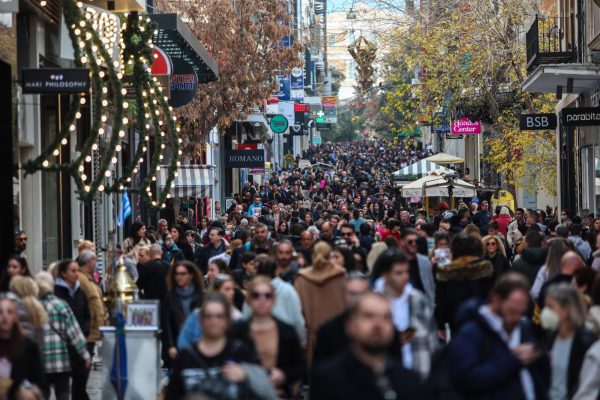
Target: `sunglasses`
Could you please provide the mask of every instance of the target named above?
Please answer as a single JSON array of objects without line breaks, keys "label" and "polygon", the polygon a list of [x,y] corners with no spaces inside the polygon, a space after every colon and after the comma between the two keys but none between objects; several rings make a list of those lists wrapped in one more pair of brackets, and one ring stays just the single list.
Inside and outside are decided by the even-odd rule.
[{"label": "sunglasses", "polygon": [[262,298],[262,299],[269,300],[273,299],[273,293],[271,292],[253,292],[251,295],[252,299],[254,300],[258,300]]},{"label": "sunglasses", "polygon": [[417,241],[413,239],[409,240],[406,240],[405,242],[410,245],[413,245],[417,243]]},{"label": "sunglasses", "polygon": [[342,234],[341,232],[342,236],[346,237],[350,237],[352,236],[352,232],[342,232]]},{"label": "sunglasses", "polygon": [[493,242],[489,242],[488,241],[487,246],[496,246],[496,243],[492,241]]}]

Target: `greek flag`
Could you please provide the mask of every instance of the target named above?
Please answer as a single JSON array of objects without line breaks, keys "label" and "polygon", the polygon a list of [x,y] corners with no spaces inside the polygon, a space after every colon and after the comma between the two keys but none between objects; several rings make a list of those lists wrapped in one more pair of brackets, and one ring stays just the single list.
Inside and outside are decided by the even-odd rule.
[{"label": "greek flag", "polygon": [[117,223],[119,227],[123,226],[124,222],[132,213],[131,205],[129,199],[127,189],[125,189],[122,195],[122,205],[118,216]]}]

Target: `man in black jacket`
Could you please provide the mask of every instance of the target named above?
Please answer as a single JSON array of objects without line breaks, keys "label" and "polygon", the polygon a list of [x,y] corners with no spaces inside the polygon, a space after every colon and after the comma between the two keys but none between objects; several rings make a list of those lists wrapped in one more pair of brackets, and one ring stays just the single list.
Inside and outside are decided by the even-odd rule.
[{"label": "man in black jacket", "polygon": [[162,260],[162,249],[160,245],[156,243],[150,246],[149,252],[148,250],[150,261],[143,264],[138,264],[138,272],[139,276],[136,283],[141,293],[142,299],[162,300],[167,290],[166,283],[166,279],[169,268],[169,264]]},{"label": "man in black jacket", "polygon": [[[348,310],[344,312],[323,324],[317,332],[316,345],[313,357],[313,362],[315,365],[336,355],[348,348],[348,337],[345,331],[345,325],[348,318]],[[344,290],[344,298],[346,305],[354,304],[361,296],[368,292],[369,288],[369,283],[367,277],[360,273],[353,272],[348,275],[345,281]]]},{"label": "man in black jacket", "polygon": [[419,376],[403,367],[400,359],[392,355],[389,349],[396,332],[392,323],[391,305],[382,295],[371,293],[363,296],[349,310],[349,318],[346,325],[346,332],[350,338],[350,348],[315,368],[311,388],[311,400],[351,400],[400,398],[405,399],[428,399],[427,393],[422,390]]}]

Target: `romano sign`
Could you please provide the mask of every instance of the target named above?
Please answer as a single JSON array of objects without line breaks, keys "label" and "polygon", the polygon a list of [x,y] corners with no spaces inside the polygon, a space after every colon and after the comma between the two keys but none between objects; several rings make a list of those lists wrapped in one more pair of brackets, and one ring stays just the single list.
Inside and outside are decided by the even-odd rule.
[{"label": "romano sign", "polygon": [[265,164],[265,159],[264,150],[231,150],[227,153],[226,162],[226,168],[264,168]]},{"label": "romano sign", "polygon": [[567,108],[562,110],[562,117],[563,125],[567,127],[590,126],[596,126],[600,125],[600,107],[589,107],[585,108]]}]

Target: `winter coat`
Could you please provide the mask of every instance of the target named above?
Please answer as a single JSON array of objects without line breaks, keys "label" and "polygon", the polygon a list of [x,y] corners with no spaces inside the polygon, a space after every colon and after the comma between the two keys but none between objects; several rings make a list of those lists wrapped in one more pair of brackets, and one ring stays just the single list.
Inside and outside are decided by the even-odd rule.
[{"label": "winter coat", "polygon": [[509,214],[500,214],[497,218],[493,219],[498,223],[499,227],[498,231],[503,235],[504,239],[507,239],[508,227],[508,226],[511,222],[511,218]]},{"label": "winter coat", "polygon": [[579,236],[577,236],[573,235],[568,237],[572,241],[576,248],[578,252],[586,263],[588,262],[592,253],[592,250],[590,244]]},{"label": "winter coat", "polygon": [[87,296],[81,287],[79,280],[75,285],[73,289],[69,288],[65,281],[61,278],[58,278],[55,283],[54,291],[54,295],[63,300],[68,304],[73,312],[85,337],[90,334],[91,319]]},{"label": "winter coat", "polygon": [[468,299],[472,297],[477,297],[481,299],[487,298],[493,284],[493,267],[489,260],[482,260],[474,256],[464,256],[456,259],[450,264],[443,266],[438,266],[436,273],[436,303],[435,314],[438,326],[438,329],[444,329],[445,324],[448,323],[453,331],[455,330],[455,320],[456,314],[461,305]]},{"label": "winter coat", "polygon": [[600,371],[600,340],[598,340],[587,351],[581,370],[579,377],[579,387],[572,400],[592,400],[600,398],[600,373],[597,372]]},{"label": "winter coat", "polygon": [[[293,327],[275,318],[278,332],[278,342],[276,368],[282,370],[286,377],[285,388],[289,396],[292,392],[292,385],[298,381],[303,377],[305,370],[305,366],[303,358],[303,354],[299,339]],[[241,320],[234,324],[232,337],[239,340],[250,349],[256,352],[254,341],[251,335],[249,321]]]},{"label": "winter coat", "polygon": [[198,259],[196,262],[202,273],[206,274],[208,270],[208,263],[211,258],[226,252],[228,248],[224,240],[221,240],[221,244],[217,247],[215,247],[210,243],[205,246],[201,248],[198,254]]},{"label": "winter coat", "polygon": [[545,263],[547,255],[547,248],[525,248],[521,253],[519,258],[514,261],[512,265],[512,271],[518,272],[526,276],[529,282],[529,288],[531,289],[535,281],[538,271]]},{"label": "winter coat", "polygon": [[79,281],[83,290],[86,294],[90,313],[90,332],[86,337],[88,342],[94,342],[99,341],[103,338],[100,332],[100,327],[105,324],[105,313],[104,304],[102,300],[103,294],[99,286],[95,283],[91,277],[84,272],[79,272]]},{"label": "winter coat", "polygon": [[[449,363],[452,367],[449,372],[453,382],[459,390],[465,394],[467,398],[486,400],[498,399],[525,400],[525,395],[522,386],[520,374],[524,368],[528,371],[533,381],[536,399],[540,400],[547,399],[547,385],[549,374],[548,358],[543,356],[529,366],[525,366],[512,352],[506,343],[480,312],[481,301],[471,300],[462,307],[457,318],[458,333],[454,337],[449,349]],[[521,343],[535,342],[530,323],[524,320],[520,323],[521,335]]]},{"label": "winter coat", "polygon": [[9,390],[7,398],[14,399],[17,391],[26,380],[31,384],[38,386],[42,392],[44,398],[49,398],[49,388],[45,377],[42,359],[39,348],[31,339],[25,337],[23,344],[23,352],[19,358],[11,361],[11,366],[10,377],[12,384]]},{"label": "winter coat", "polygon": [[184,259],[184,257],[183,253],[175,243],[174,243],[172,247],[168,250],[164,244],[163,244],[162,248],[163,254],[162,259],[166,262],[171,266],[173,266],[176,262],[185,260]]},{"label": "winter coat", "polygon": [[[569,356],[569,360],[567,374],[567,398],[571,399],[579,387],[580,379],[580,374],[586,353],[598,338],[597,335],[588,330],[585,326],[580,326],[575,332],[573,339]],[[550,350],[552,348],[553,342],[556,337],[555,335],[549,346]]]},{"label": "winter coat", "polygon": [[159,300],[163,300],[167,290],[166,279],[169,269],[169,264],[160,259],[155,259],[137,267],[139,276],[136,283],[141,292],[142,299]]},{"label": "winter coat", "polygon": [[312,359],[312,351],[315,345],[316,333],[320,326],[325,322],[342,312],[345,307],[342,292],[345,276],[345,269],[331,264],[319,270],[312,267],[299,270],[295,282],[295,287],[301,300],[302,310],[306,323],[308,336],[309,364]]},{"label": "winter coat", "polygon": [[502,254],[496,253],[493,259],[488,256],[485,256],[484,259],[488,260],[492,263],[493,269],[493,273],[494,281],[500,276],[510,270],[510,263],[508,259],[504,256]]},{"label": "winter coat", "polygon": [[592,258],[591,268],[595,270],[593,271],[600,272],[600,250],[593,251]]},{"label": "winter coat", "polygon": [[[182,302],[177,293],[173,291],[166,294],[161,306],[161,325],[162,335],[161,335],[163,354],[163,358],[166,362],[168,359],[168,349],[172,347],[177,347],[178,336],[184,323],[184,312]],[[193,310],[202,305],[203,297],[203,293],[201,289],[197,288],[189,309]],[[189,315],[193,314],[191,311]]]},{"label": "winter coat", "polygon": [[588,329],[600,337],[600,305],[594,305],[589,309],[585,324]]}]

